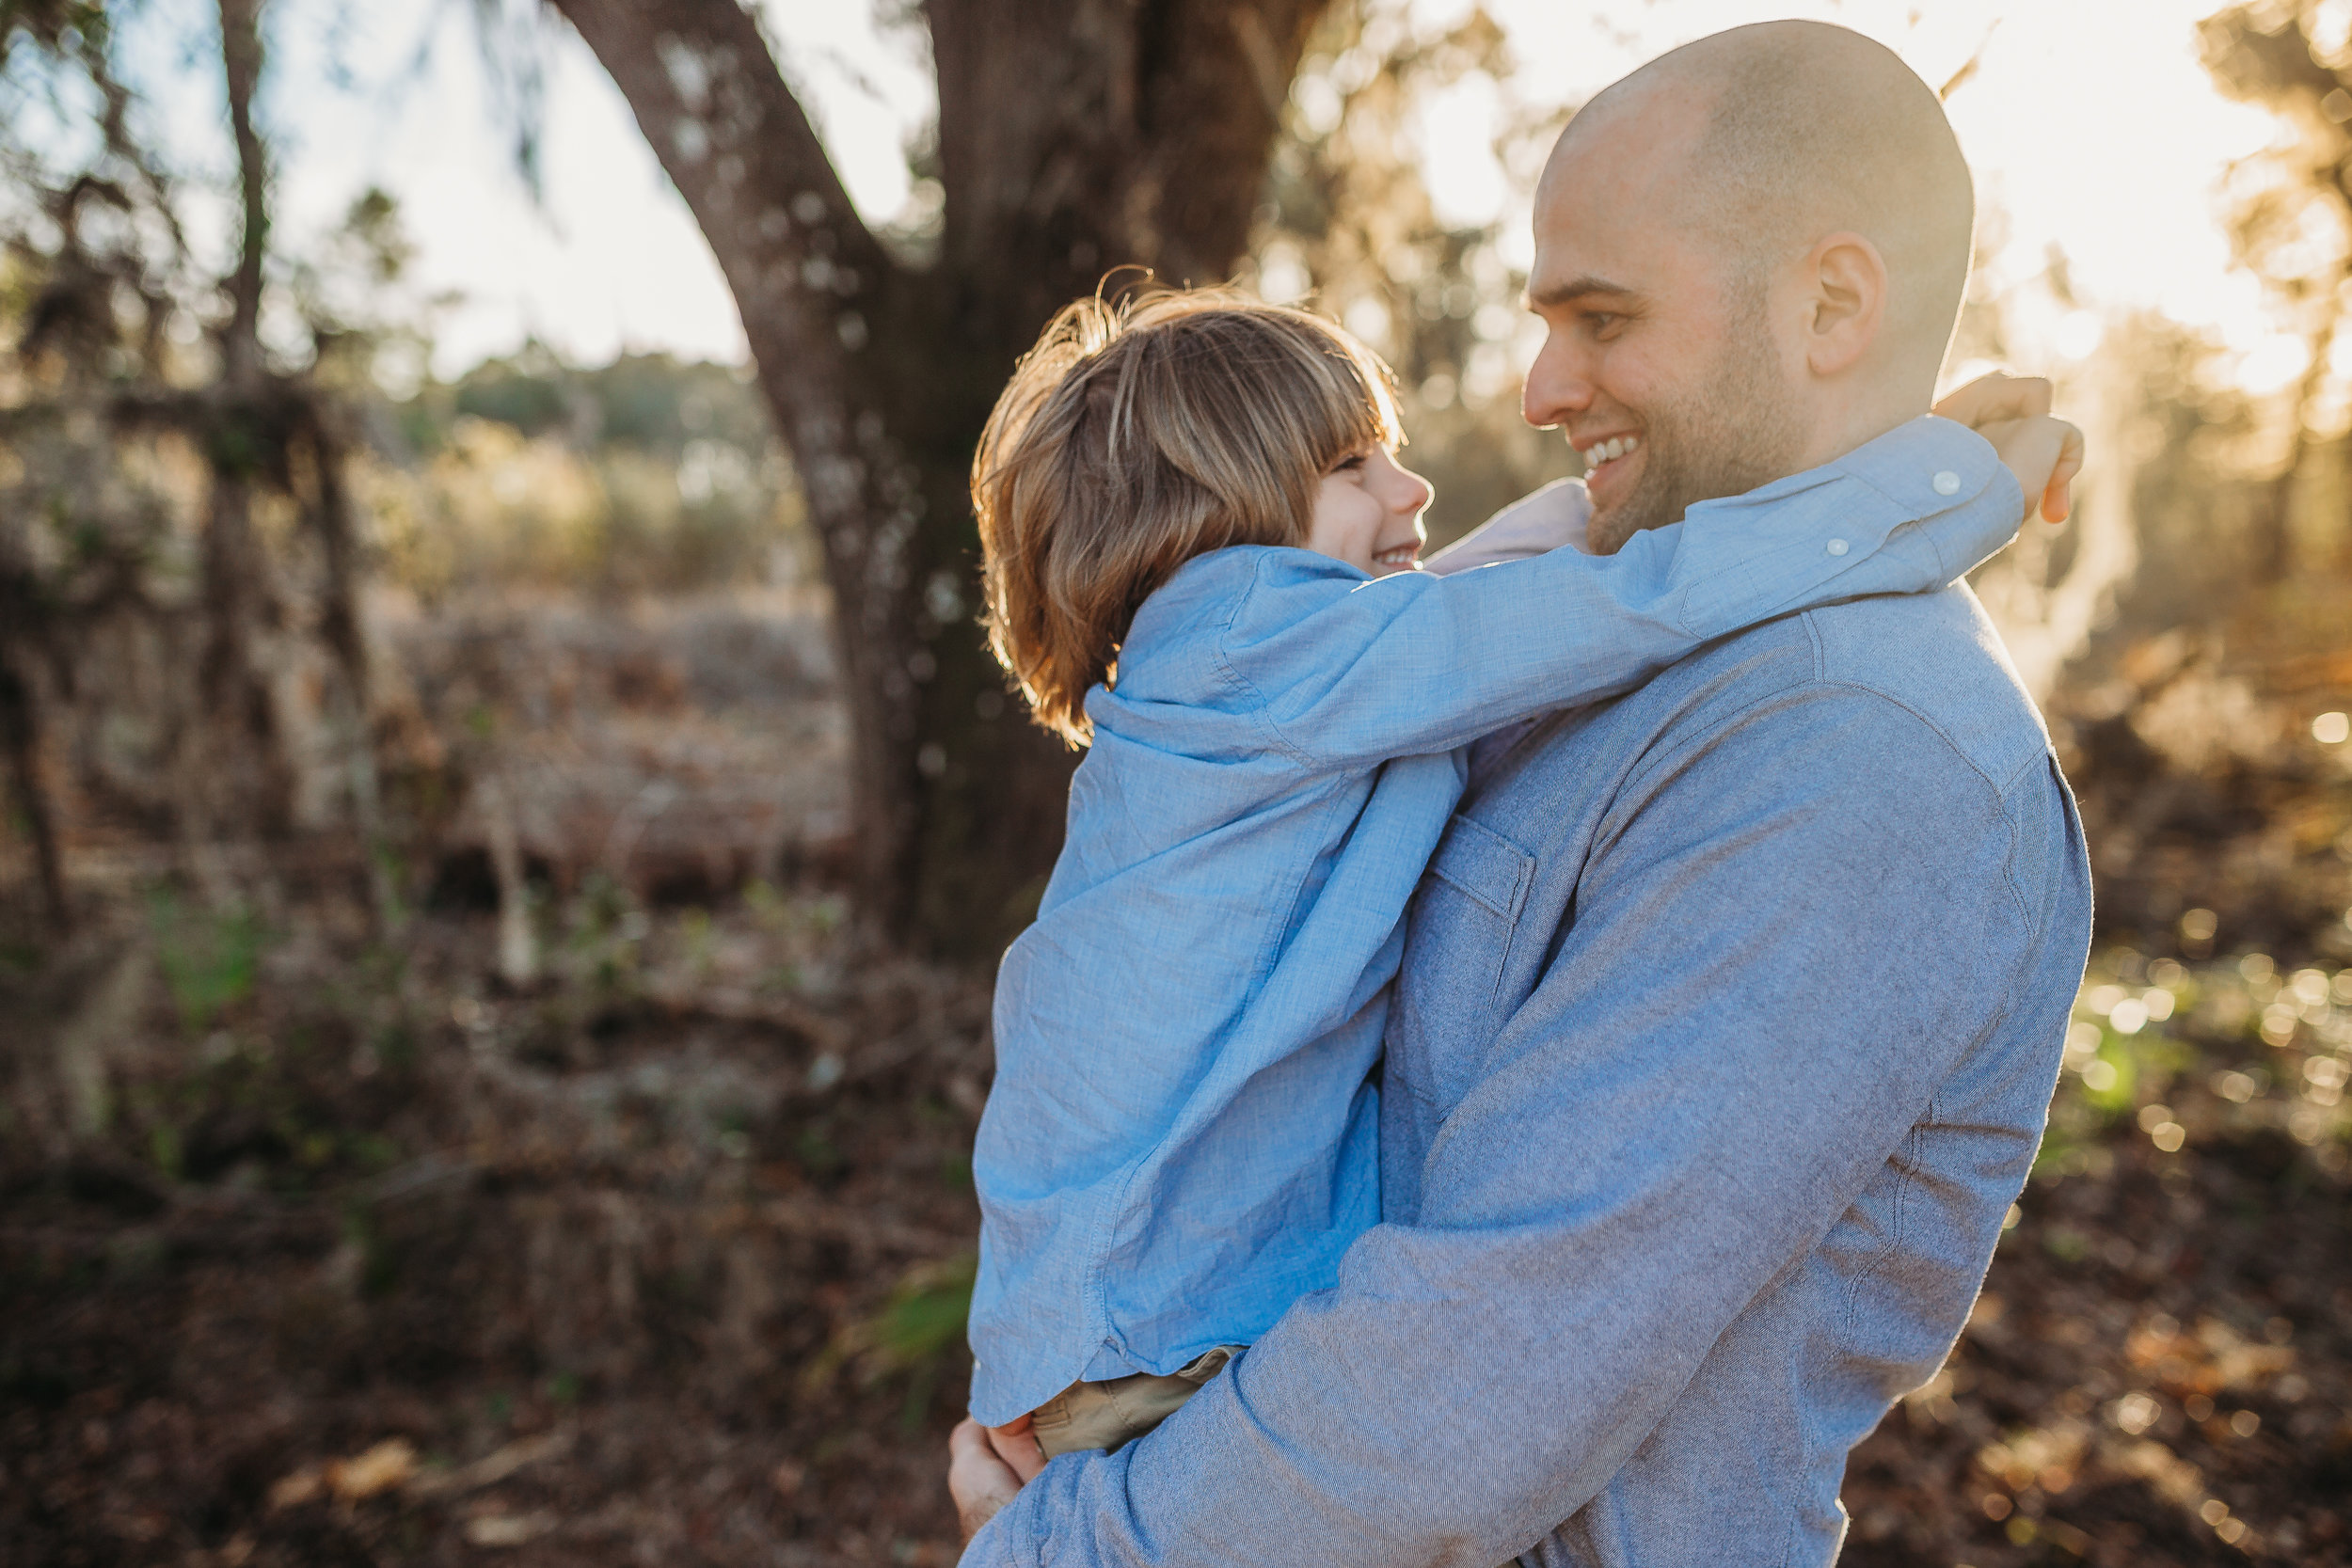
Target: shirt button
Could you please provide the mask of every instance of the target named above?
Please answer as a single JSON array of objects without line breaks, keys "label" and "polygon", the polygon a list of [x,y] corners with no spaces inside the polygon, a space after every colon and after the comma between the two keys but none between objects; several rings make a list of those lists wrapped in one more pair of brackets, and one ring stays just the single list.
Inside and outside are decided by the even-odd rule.
[{"label": "shirt button", "polygon": [[1848,542],[1841,538],[1833,538],[1826,543],[1826,550],[1829,555],[1835,557],[1841,557],[1847,554],[1850,547]]},{"label": "shirt button", "polygon": [[1934,489],[1938,494],[1947,497],[1956,495],[1961,487],[1961,480],[1957,473],[1946,469],[1935,474],[1931,482]]}]

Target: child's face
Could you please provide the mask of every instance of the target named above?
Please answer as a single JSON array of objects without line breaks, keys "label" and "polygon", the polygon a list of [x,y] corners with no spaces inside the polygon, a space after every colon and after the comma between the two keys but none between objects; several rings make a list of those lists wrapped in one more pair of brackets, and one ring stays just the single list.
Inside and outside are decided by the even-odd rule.
[{"label": "child's face", "polygon": [[1434,495],[1424,479],[1399,465],[1386,447],[1375,443],[1343,457],[1321,480],[1310,525],[1306,547],[1349,563],[1375,577],[1416,569],[1423,534],[1420,516]]}]

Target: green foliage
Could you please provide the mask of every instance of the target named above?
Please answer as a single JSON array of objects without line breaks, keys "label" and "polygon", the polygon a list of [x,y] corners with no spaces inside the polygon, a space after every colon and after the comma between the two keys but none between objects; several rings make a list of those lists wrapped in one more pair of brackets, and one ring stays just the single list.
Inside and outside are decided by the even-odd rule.
[{"label": "green foliage", "polygon": [[[2261,953],[2190,965],[2119,948],[2094,956],[2066,1041],[2063,1069],[2033,1174],[2040,1180],[2058,1180],[2105,1166],[2116,1138],[2142,1136],[2167,1155],[2201,1139],[2282,1131],[2327,1170],[2344,1169],[2352,1130],[2342,1094],[2352,1066],[2352,969],[2306,968],[2283,974]],[[2063,1256],[2065,1236],[2045,1233],[2044,1246]]]},{"label": "green foliage", "polygon": [[800,495],[756,388],[729,366],[678,361],[666,355],[624,356],[602,368],[571,367],[534,343],[512,357],[485,362],[452,384],[429,384],[397,406],[395,418],[418,460],[373,475],[376,509],[387,520],[385,563],[392,577],[426,595],[453,588],[529,583],[605,594],[660,592],[761,582],[805,569]]},{"label": "green foliage", "polygon": [[453,404],[456,415],[484,418],[512,426],[526,436],[537,436],[561,427],[569,409],[564,388],[551,376],[534,375],[516,370],[509,362],[490,361],[471,372],[455,387]]},{"label": "green foliage", "polygon": [[977,1254],[967,1254],[912,1271],[898,1283],[882,1311],[872,1322],[868,1338],[874,1366],[882,1370],[901,1370],[928,1366],[961,1342],[969,1312],[972,1291],[977,1275]]},{"label": "green foliage", "polygon": [[192,1035],[208,1027],[221,1013],[242,1001],[252,991],[266,934],[258,917],[245,909],[219,912],[184,906],[175,895],[167,891],[156,894],[150,902],[150,922],[156,940],[159,961],[183,1027]]},{"label": "green foliage", "polygon": [[1538,485],[1579,470],[1566,442],[1530,429],[1518,415],[1513,340],[1531,326],[1517,299],[1526,280],[1502,245],[1505,215],[1468,228],[1451,227],[1434,208],[1413,153],[1415,119],[1435,94],[1475,84],[1492,91],[1497,104],[1497,150],[1521,193],[1504,211],[1517,214],[1565,111],[1551,100],[1521,97],[1523,80],[1502,28],[1483,6],[1471,5],[1440,23],[1422,21],[1403,6],[1334,6],[1307,48],[1271,160],[1260,226],[1251,242],[1258,287],[1341,319],[1385,356],[1397,373],[1410,464],[1434,483],[1437,497],[1425,519],[1432,543],[1442,545]]},{"label": "green foliage", "polygon": [[342,1229],[344,1241],[356,1250],[360,1261],[358,1282],[363,1299],[378,1300],[388,1295],[398,1282],[402,1259],[398,1248],[389,1240],[372,1206],[355,1202],[344,1209]]},{"label": "green foliage", "polygon": [[810,1176],[820,1179],[835,1175],[845,1169],[848,1161],[824,1126],[820,1124],[804,1127],[794,1138],[794,1155],[797,1162]]},{"label": "green foliage", "polygon": [[629,994],[636,986],[644,959],[643,944],[651,928],[649,917],[637,906],[628,889],[606,873],[591,873],[567,911],[569,927],[562,957],[571,974],[590,985],[599,1002],[608,1004]]},{"label": "green foliage", "polygon": [[855,1357],[863,1383],[871,1386],[898,1378],[906,1379],[899,1421],[902,1431],[916,1431],[930,1408],[942,1370],[962,1341],[977,1269],[977,1254],[967,1253],[941,1261],[918,1266],[901,1277],[878,1313],[850,1325],[811,1369],[814,1375],[824,1376],[846,1355]]},{"label": "green foliage", "polygon": [[86,52],[96,54],[104,50],[109,31],[106,8],[95,0],[0,0],[0,67],[5,67],[21,35],[30,40],[39,50],[53,55],[75,55]]}]

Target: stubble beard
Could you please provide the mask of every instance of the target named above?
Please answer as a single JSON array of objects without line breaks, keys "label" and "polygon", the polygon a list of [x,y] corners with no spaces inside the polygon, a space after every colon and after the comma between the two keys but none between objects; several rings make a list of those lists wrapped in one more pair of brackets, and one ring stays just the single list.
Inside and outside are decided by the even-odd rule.
[{"label": "stubble beard", "polygon": [[1695,378],[1692,390],[1662,397],[1637,412],[1642,420],[1643,472],[1632,492],[1589,519],[1587,546],[1597,554],[1613,554],[1636,533],[1679,521],[1690,507],[1701,501],[1742,494],[1796,471],[1804,436],[1779,372],[1777,350],[1768,334],[1759,304],[1744,313],[1715,363]]}]

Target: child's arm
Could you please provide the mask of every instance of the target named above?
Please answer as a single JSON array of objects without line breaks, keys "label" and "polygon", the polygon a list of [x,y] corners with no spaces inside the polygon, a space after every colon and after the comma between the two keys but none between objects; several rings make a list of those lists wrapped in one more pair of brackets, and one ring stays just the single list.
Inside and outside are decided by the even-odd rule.
[{"label": "child's arm", "polygon": [[1501,511],[1484,524],[1422,560],[1422,570],[1442,576],[1506,561],[1524,560],[1563,546],[1583,550],[1592,505],[1581,480],[1560,480],[1540,488]]},{"label": "child's arm", "polygon": [[1298,764],[1316,769],[1365,767],[1390,757],[1447,750],[1523,716],[1622,692],[1711,640],[1792,610],[1867,594],[1931,590],[1951,581],[2013,538],[2026,509],[2021,486],[1992,448],[1947,421],[1925,421],[1826,466],[1743,495],[1693,506],[1683,523],[1637,534],[1612,557],[1565,550],[1448,577],[1406,573],[1366,582],[1303,552],[1268,551],[1219,645],[1227,675],[1251,697],[1266,739]]},{"label": "child's arm", "polygon": [[[2031,497],[2039,497],[2042,515],[2052,524],[2063,522],[2071,511],[2070,484],[2083,464],[2080,432],[2049,419],[2054,388],[2046,379],[1994,372],[1977,378],[1942,400],[1932,412],[1983,434]],[[1421,569],[1442,576],[1504,561],[1527,559],[1559,547],[1585,548],[1591,502],[1581,480],[1563,479],[1537,489],[1422,561]],[[2060,450],[2054,464],[2045,451],[2055,441]]]}]

